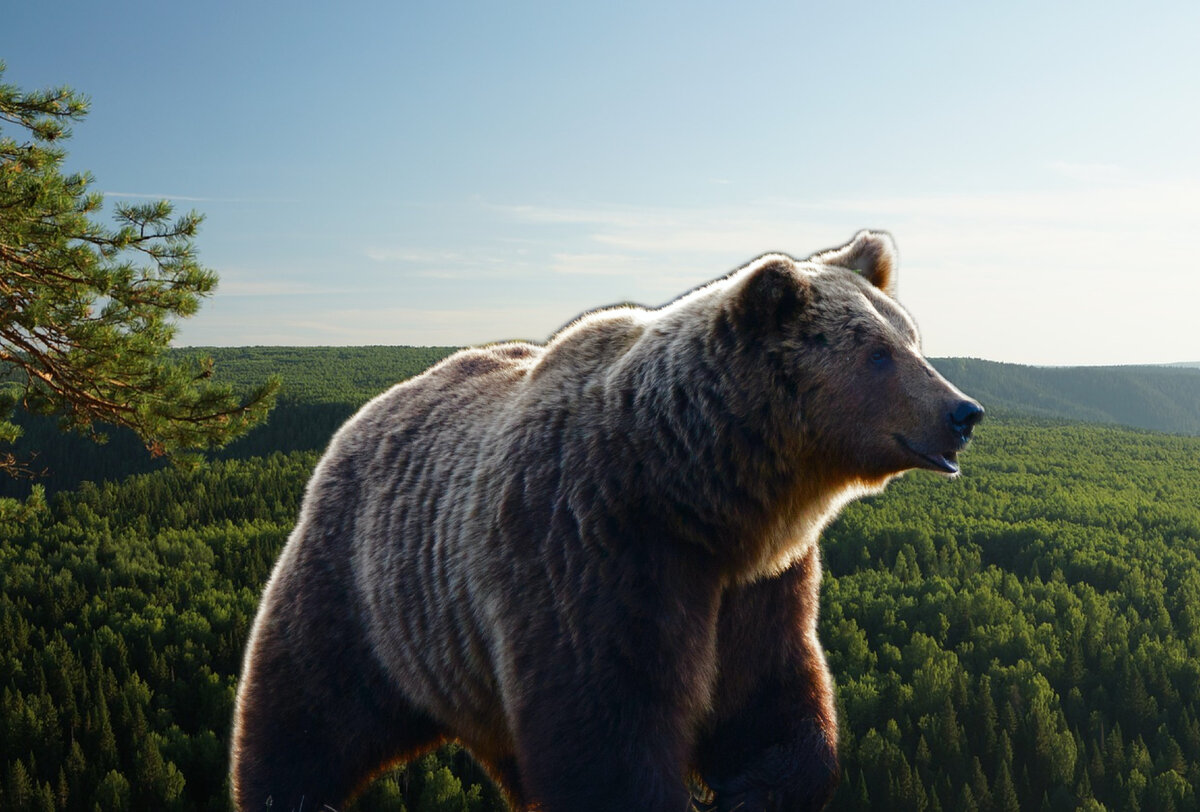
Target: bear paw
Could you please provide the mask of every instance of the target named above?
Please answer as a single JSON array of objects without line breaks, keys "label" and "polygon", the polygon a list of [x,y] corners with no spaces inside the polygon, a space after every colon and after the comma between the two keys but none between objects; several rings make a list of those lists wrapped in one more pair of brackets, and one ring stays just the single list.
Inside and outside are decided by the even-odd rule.
[{"label": "bear paw", "polygon": [[692,782],[692,809],[696,812],[793,812],[823,809],[832,798],[840,777],[836,754],[825,733],[809,721],[803,734],[789,742],[770,747],[738,773],[727,777],[708,777]]}]

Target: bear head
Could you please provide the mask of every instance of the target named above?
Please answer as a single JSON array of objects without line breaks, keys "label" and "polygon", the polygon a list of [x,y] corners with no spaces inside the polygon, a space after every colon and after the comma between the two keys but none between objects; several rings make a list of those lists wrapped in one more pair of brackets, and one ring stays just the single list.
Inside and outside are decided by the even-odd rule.
[{"label": "bear head", "polygon": [[783,255],[765,255],[739,273],[734,294],[734,316],[748,340],[745,346],[766,354],[758,367],[766,370],[774,404],[784,404],[785,420],[790,420],[794,450],[830,474],[873,490],[907,469],[920,468],[952,475],[958,473],[957,454],[968,441],[984,410],[940,375],[923,356],[916,324],[896,300],[897,253],[891,237],[884,232],[861,231],[847,244],[798,261]]}]

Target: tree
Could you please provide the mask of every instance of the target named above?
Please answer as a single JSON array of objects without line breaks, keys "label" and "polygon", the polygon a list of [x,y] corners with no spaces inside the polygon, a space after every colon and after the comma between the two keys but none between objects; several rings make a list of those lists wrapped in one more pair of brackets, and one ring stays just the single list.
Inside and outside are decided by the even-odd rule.
[{"label": "tree", "polygon": [[998,768],[993,787],[994,808],[999,812],[1019,812],[1020,806],[1017,792],[1012,780],[1008,762],[1002,761]]},{"label": "tree", "polygon": [[6,799],[7,803],[11,804],[11,808],[22,808],[28,804],[32,796],[33,790],[32,783],[25,765],[20,759],[9,765],[6,783],[7,784]]},{"label": "tree", "polygon": [[131,789],[128,779],[115,769],[108,772],[97,788],[95,794],[95,808],[103,812],[125,810],[130,808],[131,796]]},{"label": "tree", "polygon": [[[192,315],[218,282],[215,273],[198,265],[193,241],[203,217],[194,211],[173,220],[169,202],[115,206],[116,229],[103,226],[91,218],[103,205],[102,194],[88,191],[90,174],[61,174],[65,150],[58,145],[71,134],[67,126],[87,113],[88,100],[65,87],[29,92],[0,83],[0,128],[11,124],[25,131],[20,141],[0,131],[0,441],[13,442],[21,431],[10,419],[18,401],[34,413],[60,415],[61,426],[104,439],[96,424],[127,427],[138,434],[153,454],[189,460],[197,449],[219,447],[264,418],[279,383],[272,379],[240,398],[230,386],[211,383],[211,359],[170,360],[165,352],[176,331],[175,319]],[[19,472],[22,466],[11,453],[0,456],[0,471]]]},{"label": "tree", "polygon": [[454,775],[448,767],[443,766],[435,772],[427,773],[426,782],[418,803],[418,808],[432,812],[466,812],[467,804],[460,779]]}]

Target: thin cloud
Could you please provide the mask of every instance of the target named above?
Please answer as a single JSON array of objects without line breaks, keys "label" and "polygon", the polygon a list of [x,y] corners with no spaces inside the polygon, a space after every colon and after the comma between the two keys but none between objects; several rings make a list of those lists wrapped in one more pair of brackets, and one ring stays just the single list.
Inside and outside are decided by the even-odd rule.
[{"label": "thin cloud", "polygon": [[[450,308],[332,309],[332,303],[301,295],[289,300],[282,312],[254,315],[255,338],[276,343],[469,344],[518,337],[542,340],[565,321],[574,309],[614,301],[662,302],[773,249],[801,257],[848,240],[861,227],[885,228],[895,235],[901,251],[900,298],[921,324],[926,352],[1056,364],[1105,358],[1110,363],[1147,361],[1151,348],[1192,345],[1178,325],[1190,324],[1191,235],[1200,218],[1200,182],[1185,180],[1124,185],[1067,184],[1040,191],[938,195],[851,196],[835,201],[794,198],[712,207],[570,206],[560,208],[534,205],[489,206],[502,234],[479,246],[388,246],[386,243],[362,250],[362,262],[372,269],[362,280],[362,290],[373,303],[393,294],[403,280],[428,275],[460,280],[444,288],[452,294]],[[473,282],[521,277],[533,285],[544,305],[505,306]],[[218,295],[322,294],[320,288],[302,283],[293,286],[245,274],[246,282],[223,284]],[[216,338],[232,329],[185,323],[189,343],[220,343]],[[387,281],[393,293],[367,288],[375,277]]]},{"label": "thin cloud", "polygon": [[642,256],[664,257],[668,267],[695,267],[695,260],[706,256],[717,258],[718,263],[741,262],[770,251],[781,251],[800,254],[826,247],[825,241],[847,238],[862,224],[838,225],[849,217],[828,207],[810,207],[800,217],[794,204],[783,205],[775,201],[748,206],[688,209],[639,207],[557,208],[523,205],[494,207],[516,221],[529,225],[564,224],[578,225],[585,230],[584,240],[595,246],[597,250],[573,252],[561,256],[597,257],[620,256],[626,265]]},{"label": "thin cloud", "polygon": [[[1083,362],[1098,355],[1115,364],[1149,359],[1147,347],[1178,346],[1181,326],[1192,321],[1187,292],[1193,290],[1194,248],[1191,237],[1200,218],[1200,182],[1186,178],[1168,181],[1135,180],[1123,174],[1124,184],[1091,183],[1022,192],[847,197],[839,200],[774,199],[737,207],[690,208],[505,206],[503,215],[536,231],[566,223],[573,226],[572,251],[551,253],[556,272],[622,276],[620,299],[657,302],[772,249],[802,257],[845,240],[861,227],[886,228],[897,238],[901,254],[900,296],[920,322],[927,351],[935,355],[969,355],[1041,363]],[[1079,178],[1119,177],[1112,168],[1078,169]],[[645,267],[653,272],[616,273]]]},{"label": "thin cloud", "polygon": [[537,269],[530,261],[530,251],[523,247],[510,248],[505,252],[497,253],[493,247],[476,251],[464,250],[431,250],[406,246],[402,247],[376,247],[366,248],[363,253],[374,264],[403,266],[405,275],[442,279],[458,279],[503,276],[508,277],[519,276]]},{"label": "thin cloud", "polygon": [[1075,162],[1055,161],[1048,165],[1051,171],[1068,178],[1088,183],[1100,183],[1104,184],[1127,183],[1132,179],[1125,168],[1114,164],[1074,163]]},{"label": "thin cloud", "polygon": [[541,224],[573,224],[604,225],[616,227],[633,227],[655,225],[662,226],[676,220],[682,211],[649,207],[628,207],[620,206],[587,208],[575,207],[555,207],[521,204],[483,204],[488,208],[518,222]]},{"label": "thin cloud", "polygon": [[392,307],[345,309],[331,311],[310,319],[280,318],[276,332],[294,334],[296,344],[384,344],[459,345],[518,339],[541,341],[563,324],[563,314],[554,306],[519,308],[499,306],[493,307],[432,309]]},{"label": "thin cloud", "polygon": [[198,196],[161,193],[135,193],[115,191],[102,191],[104,197],[135,199],[168,200],[175,201],[217,203],[294,203],[299,201],[295,199],[285,198],[258,198]]},{"label": "thin cloud", "polygon": [[235,199],[229,198],[220,198],[167,194],[134,193],[111,191],[105,191],[102,193],[105,197],[138,199],[169,200],[176,200],[192,202],[239,202]]},{"label": "thin cloud", "polygon": [[553,255],[551,269],[556,273],[570,275],[617,276],[625,276],[644,273],[648,270],[646,263],[628,255],[604,253],[558,253]]},{"label": "thin cloud", "polygon": [[299,281],[243,281],[222,279],[218,284],[217,292],[223,296],[234,297],[291,296],[320,295],[324,296],[352,292],[347,288],[332,288]]},{"label": "thin cloud", "polygon": [[493,258],[483,258],[479,255],[460,251],[426,250],[409,247],[373,247],[365,250],[366,257],[374,262],[387,263],[459,266],[466,264],[475,265],[488,261],[497,262],[501,260]]},{"label": "thin cloud", "polygon": [[1200,219],[1200,184],[1183,182],[1149,183],[1110,189],[1078,188],[1017,193],[866,197],[827,201],[779,200],[734,208],[699,209],[616,207],[558,209],[525,205],[498,207],[506,215],[531,226],[568,222],[583,227],[582,250],[557,254],[555,258],[620,256],[625,264],[649,256],[680,257],[754,255],[775,249],[801,256],[847,238],[862,226],[893,230],[903,252],[919,234],[936,234],[947,256],[962,248],[1061,260],[1069,265],[1100,261],[1105,267],[1138,259],[1163,263],[1186,262],[1195,251],[1184,237]]}]

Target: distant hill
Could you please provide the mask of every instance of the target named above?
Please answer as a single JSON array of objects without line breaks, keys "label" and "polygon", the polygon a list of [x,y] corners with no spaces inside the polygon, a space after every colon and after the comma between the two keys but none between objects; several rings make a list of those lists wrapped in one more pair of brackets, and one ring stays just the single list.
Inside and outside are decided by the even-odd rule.
[{"label": "distant hill", "polygon": [[[172,351],[180,355],[211,355],[216,362],[215,377],[246,389],[275,373],[284,378],[280,398],[268,421],[214,456],[241,459],[281,452],[322,450],[338,426],[366,400],[396,383],[417,374],[454,351],[453,347],[368,346],[364,347],[297,347],[185,348]],[[1043,368],[959,358],[932,359],[935,366],[961,389],[981,401],[992,414],[1125,425],[1175,434],[1200,434],[1200,369],[1181,366]],[[135,436],[125,430],[112,430],[109,443],[101,447],[83,438],[58,432],[55,419],[16,415],[26,434],[13,449],[17,455],[50,472],[40,481],[49,492],[71,489],[84,480],[114,480],[165,466],[163,459],[151,459]],[[25,496],[32,482],[0,477],[0,496]]]},{"label": "distant hill", "polygon": [[394,384],[414,376],[455,351],[458,347],[369,346],[328,347],[258,346],[254,347],[191,347],[172,350],[176,356],[197,355],[214,358],[216,379],[234,384],[238,388],[250,389],[271,375],[282,377],[281,400],[312,403],[343,403],[360,404]]},{"label": "distant hill", "polygon": [[[1145,366],[1038,367],[963,358],[931,359],[940,372],[990,409],[1041,417],[1125,425],[1178,434],[1200,434],[1200,364]],[[454,347],[366,347],[291,347],[191,348],[175,352],[209,354],[216,360],[216,377],[247,387],[273,373],[283,376],[282,402],[357,405],[401,380],[411,377],[454,351]]]},{"label": "distant hill", "polygon": [[[207,356],[215,360],[215,378],[247,391],[274,373],[282,378],[279,400],[267,421],[213,456],[239,459],[298,451],[322,450],[338,427],[365,401],[394,384],[416,375],[457,349],[453,347],[361,346],[355,347],[191,347],[171,350],[176,357]],[[72,489],[82,481],[116,480],[168,466],[163,458],[152,458],[131,430],[106,428],[107,442],[102,446],[80,436],[59,431],[55,418],[38,417],[18,410],[15,419],[25,432],[12,449],[19,459],[30,461],[30,468],[46,473],[35,480],[0,477],[0,497],[24,497],[35,482],[43,485],[49,493]]]},{"label": "distant hill", "polygon": [[1200,369],[1182,366],[1035,367],[973,359],[945,358],[932,360],[935,367],[951,381],[991,410],[1044,417],[1124,425],[1179,434],[1200,434]]},{"label": "distant hill", "polygon": [[[1124,425],[1177,434],[1200,434],[1200,365],[1060,367],[1037,367],[962,358],[941,358],[931,360],[944,375],[991,410],[1042,417]],[[369,347],[291,347],[197,348],[187,351],[213,355],[218,378],[247,387],[273,373],[284,378],[283,402],[357,405],[397,382],[413,376],[455,350],[451,347]]]}]

